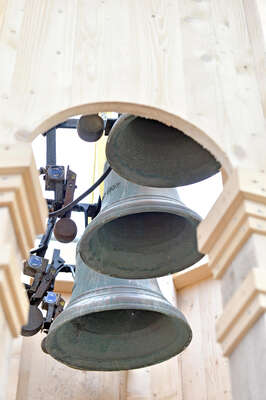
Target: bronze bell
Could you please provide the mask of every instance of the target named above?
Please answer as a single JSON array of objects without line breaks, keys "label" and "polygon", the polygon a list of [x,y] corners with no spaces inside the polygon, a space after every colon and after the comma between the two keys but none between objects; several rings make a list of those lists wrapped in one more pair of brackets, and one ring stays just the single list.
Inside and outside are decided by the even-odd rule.
[{"label": "bronze bell", "polygon": [[112,278],[98,273],[89,268],[77,256],[77,264],[74,288],[70,302],[66,309],[55,320],[42,344],[42,349],[57,360],[71,367],[84,370],[100,370],[104,371],[125,370],[139,368],[158,363],[168,359],[181,352],[189,345],[192,337],[191,329],[182,313],[168,302],[162,295],[156,280],[128,280]]},{"label": "bronze bell", "polygon": [[109,134],[106,149],[106,156],[112,168],[121,176],[130,181],[140,185],[154,187],[177,187],[196,183],[213,175],[219,171],[220,165],[210,152],[205,149],[197,142],[177,129],[166,125],[155,120],[140,117],[128,114],[123,114],[114,125]]},{"label": "bronze bell", "polygon": [[139,186],[123,179],[112,170],[105,181],[105,190],[103,198],[101,211],[88,226],[82,236],[78,245],[78,250],[85,264],[97,271],[111,276],[130,279],[138,279],[158,277],[185,269],[200,260],[203,256],[197,249],[196,227],[202,218],[193,211],[188,208],[180,201],[176,188],[161,189]]}]

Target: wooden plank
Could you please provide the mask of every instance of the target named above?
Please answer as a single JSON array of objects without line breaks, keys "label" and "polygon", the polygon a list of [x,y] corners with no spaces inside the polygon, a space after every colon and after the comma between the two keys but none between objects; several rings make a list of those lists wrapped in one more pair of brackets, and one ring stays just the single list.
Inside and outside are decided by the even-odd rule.
[{"label": "wooden plank", "polygon": [[199,289],[196,285],[186,288],[179,292],[178,299],[178,304],[180,309],[187,318],[193,333],[192,341],[185,351],[180,356],[181,360],[182,382],[182,391],[183,399],[192,399],[196,398],[199,400],[205,400],[207,397],[207,386],[202,348],[204,338],[202,337],[201,324],[202,324],[200,308]]},{"label": "wooden plank", "polygon": [[128,372],[127,391],[126,399],[129,400],[148,400],[152,399],[150,384],[151,386],[151,380],[150,369],[149,367],[147,368],[143,368],[135,370],[129,370]]},{"label": "wooden plank", "polygon": [[[161,400],[165,399],[170,400],[177,400],[178,384],[178,357],[173,357],[171,359],[159,364],[153,366],[149,368],[150,380],[150,390],[148,398]],[[147,370],[145,375],[144,373],[143,379],[146,379],[147,375]]]},{"label": "wooden plank", "polygon": [[63,365],[41,351],[40,344],[44,335],[40,333],[30,338],[24,338],[23,344],[17,393],[17,400],[41,400],[45,397],[46,400],[51,400],[55,398],[67,400],[81,400],[89,398],[91,400],[105,400],[107,395],[109,400],[125,400],[125,386],[127,374],[126,371],[116,372],[97,372],[76,370]]},{"label": "wooden plank", "polygon": [[239,317],[258,293],[266,293],[266,271],[256,268],[252,268],[244,281],[234,294],[225,307],[223,313],[219,319],[216,324],[216,328],[217,338],[220,342],[223,339],[232,327]]},{"label": "wooden plank", "polygon": [[19,336],[21,327],[19,319],[13,299],[13,293],[7,290],[8,286],[7,276],[3,270],[0,270],[0,300],[7,322],[8,320],[8,325],[13,336],[15,337]]},{"label": "wooden plank", "polygon": [[10,354],[10,350],[12,345],[13,337],[8,325],[3,309],[0,306],[0,327],[1,331],[0,352],[1,355],[0,360],[0,400],[6,400],[8,391],[8,380],[9,374],[8,376],[9,371],[8,366]]},{"label": "wooden plank", "polygon": [[2,175],[0,178],[0,193],[3,193],[7,191],[12,191],[16,194],[16,199],[22,218],[26,236],[32,247],[36,236],[35,233],[34,224],[27,198],[22,176],[18,175]]},{"label": "wooden plank", "polygon": [[205,2],[180,0],[179,2],[181,37],[183,49],[181,54],[184,71],[186,110],[186,114],[191,121],[195,121],[209,132],[216,131],[216,142],[222,144],[224,131],[220,130],[221,109],[220,105],[222,104],[221,91],[219,91],[219,82],[217,78],[216,43],[216,39],[212,28],[211,7],[211,2]]},{"label": "wooden plank", "polygon": [[[263,146],[265,132],[263,112],[255,69],[255,61],[253,57],[251,44],[246,21],[246,17],[243,7],[242,0],[236,0],[230,3],[217,0],[211,1],[212,12],[211,19],[215,36],[215,54],[217,58],[217,79],[219,82],[218,90],[222,92],[222,98],[223,114],[220,121],[219,127],[223,133],[224,147],[226,153],[231,155],[231,159],[234,166],[241,165],[249,168],[255,165],[265,168],[265,161],[260,146]],[[239,135],[241,131],[241,143],[239,140]]]},{"label": "wooden plank", "polygon": [[266,203],[266,176],[264,171],[252,170],[244,169],[240,168],[235,170],[226,183],[223,191],[210,211],[208,215],[200,224],[198,228],[198,244],[199,250],[206,254],[210,251],[214,244],[237,210],[241,202],[245,199],[264,204]]},{"label": "wooden plank", "polygon": [[173,279],[176,290],[179,290],[192,285],[196,284],[202,280],[204,280],[210,278],[212,274],[211,270],[209,267],[208,262],[197,266],[193,266],[183,271],[177,273],[173,275]]},{"label": "wooden plank", "polygon": [[251,399],[254,400],[263,400],[265,392],[265,376],[263,367],[266,363],[266,346],[264,338],[265,338],[266,320],[266,314],[264,313],[253,326],[231,354],[230,357],[230,362],[232,381],[233,398],[247,400]]},{"label": "wooden plank", "polygon": [[74,284],[73,280],[62,280],[56,279],[55,284],[54,291],[60,293],[64,293],[71,294],[73,289],[73,284]]},{"label": "wooden plank", "polygon": [[[230,242],[217,262],[214,266],[212,271],[215,278],[221,277],[222,275],[229,266],[238,252],[251,235],[253,233],[258,233],[266,236],[266,221],[258,219],[259,218],[250,217],[245,220],[241,228],[235,235]],[[211,257],[211,251],[209,255]]]},{"label": "wooden plank", "polygon": [[222,345],[224,355],[228,356],[235,348],[244,336],[257,320],[264,311],[265,313],[266,299],[266,274],[264,270],[258,269],[257,268],[251,270],[245,280],[227,304],[222,315],[216,325],[217,339]]},{"label": "wooden plank", "polygon": [[236,234],[241,228],[245,221],[249,216],[254,217],[258,219],[266,220],[266,205],[260,203],[249,200],[245,200],[241,202],[225,228],[216,241],[210,252],[209,257],[209,262],[210,266],[213,266],[222,254],[229,243]]},{"label": "wooden plank", "polygon": [[266,298],[265,294],[260,294],[253,299],[253,300],[240,316],[227,335],[221,342],[222,349],[225,356],[229,356],[239,343],[246,334],[259,318],[266,310]]},{"label": "wooden plank", "polygon": [[216,341],[214,322],[222,312],[222,304],[221,297],[220,282],[211,279],[207,279],[198,283],[198,285],[188,286],[178,292],[179,302],[179,306],[181,310],[186,316],[192,328],[193,334],[192,342],[185,351],[180,355],[182,379],[182,394],[181,398],[185,400],[214,398],[231,400],[232,398],[230,383],[228,360],[222,356],[221,348]]},{"label": "wooden plank", "polygon": [[200,312],[202,321],[201,325],[202,343],[201,349],[204,362],[204,369],[206,385],[207,399],[232,399],[229,364],[227,359],[223,357],[221,349],[216,340],[215,322],[222,309],[222,305],[220,283],[210,279],[203,282],[199,289]]},{"label": "wooden plank", "polygon": [[21,143],[20,144],[10,145],[0,145],[0,174],[7,175],[21,174],[25,183],[28,200],[32,211],[36,234],[43,233],[45,226],[45,219],[47,215],[47,206],[42,194],[38,175],[31,147],[29,144]]},{"label": "wooden plank", "polygon": [[0,270],[3,271],[6,276],[7,280],[7,285],[6,290],[10,292],[12,298],[15,305],[16,311],[19,317],[20,324],[22,325],[26,323],[28,318],[28,311],[29,305],[28,298],[26,294],[24,286],[21,282],[21,269],[18,264],[17,258],[15,257],[14,250],[11,245],[7,244],[1,246],[0,264]]},{"label": "wooden plank", "polygon": [[16,201],[16,197],[14,192],[6,192],[4,193],[0,193],[0,203],[1,207],[8,207],[12,220],[13,226],[22,256],[23,258],[27,258],[29,249],[33,246],[33,241],[29,242],[25,233],[23,223],[18,206]]},{"label": "wooden plank", "polygon": [[13,81],[17,50],[20,44],[20,36],[22,23],[24,15],[23,8],[26,0],[20,0],[16,1],[12,0],[2,0],[0,8],[0,48],[2,63],[1,62],[0,85],[1,89],[0,94],[1,126],[1,130],[3,130],[4,134],[0,136],[0,143],[4,142],[5,144],[14,142],[14,138],[10,133],[14,124],[14,120],[11,106],[9,102],[11,93],[12,81]]},{"label": "wooden plank", "polygon": [[245,12],[246,17],[249,36],[252,47],[256,73],[257,77],[258,89],[260,92],[262,106],[265,118],[266,118],[266,58],[265,54],[266,46],[266,38],[264,35],[263,29],[266,29],[263,23],[266,23],[266,8],[264,2],[264,11],[263,9],[262,0],[256,0],[251,2],[247,0],[243,0],[243,5]]},{"label": "wooden plank", "polygon": [[227,303],[242,284],[244,280],[245,280],[251,269],[256,268],[264,268],[265,264],[264,260],[265,258],[265,247],[266,239],[265,235],[262,235],[257,233],[253,233],[247,240],[244,244],[239,252],[235,256],[232,262],[225,272],[222,277],[221,283],[221,287],[223,296],[223,301],[224,307]]},{"label": "wooden plank", "polygon": [[[201,117],[197,109],[204,108],[210,118],[213,114],[210,109],[212,105],[210,98],[200,87],[201,79],[194,78],[185,73],[188,66],[183,64],[184,52],[190,47],[194,52],[197,46],[185,46],[183,42],[184,28],[179,5],[171,0],[155,2],[148,0],[142,5],[128,1],[122,2],[98,1],[95,5],[96,12],[92,14],[88,8],[88,3],[83,1],[61,1],[51,4],[38,1],[27,3],[22,12],[23,20],[19,34],[19,46],[15,48],[16,60],[10,85],[10,97],[6,101],[6,110],[12,106],[14,119],[8,121],[10,133],[20,140],[29,140],[70,116],[76,114],[104,111],[130,112],[158,119],[184,130],[217,156],[229,173],[232,168],[230,161],[223,150],[222,132],[212,128],[207,134],[200,129]],[[214,55],[210,63],[203,53],[198,70],[206,77],[211,73],[213,85],[209,93],[214,95],[219,105],[222,101],[221,95],[216,89],[217,82]],[[193,113],[197,114],[196,127],[186,121],[186,103],[190,101],[190,88],[187,92],[190,80],[197,86],[197,100]],[[202,47],[207,40],[208,47],[212,52],[215,45],[214,37],[208,29],[203,31],[205,39],[201,41]],[[12,10],[11,14],[6,16],[9,23],[16,10]],[[9,41],[4,34],[2,38],[4,44]],[[193,34],[199,42],[201,35]],[[51,83],[55,95],[51,97]],[[106,60],[112,60],[108,65],[106,69]],[[204,122],[208,123],[209,118],[204,117]],[[210,17],[209,11],[205,16]]]},{"label": "wooden plank", "polygon": [[7,392],[7,400],[16,400],[16,396],[19,373],[20,363],[23,337],[21,336],[13,340],[12,345],[10,353],[8,360],[8,379],[7,383],[8,387]]}]

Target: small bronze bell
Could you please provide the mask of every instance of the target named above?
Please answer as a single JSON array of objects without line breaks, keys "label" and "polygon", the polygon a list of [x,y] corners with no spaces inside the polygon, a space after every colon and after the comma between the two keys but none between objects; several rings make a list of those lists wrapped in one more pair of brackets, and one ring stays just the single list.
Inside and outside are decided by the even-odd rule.
[{"label": "small bronze bell", "polygon": [[170,304],[162,295],[156,280],[125,280],[113,278],[98,273],[85,266],[77,255],[77,262],[75,282],[71,300],[66,309],[55,320],[42,344],[43,351],[49,354],[57,360],[71,367],[84,370],[101,370],[105,371],[124,370],[139,368],[158,363],[168,359],[181,352],[189,345],[192,337],[192,332],[183,314]]},{"label": "small bronze bell", "polygon": [[140,279],[158,277],[185,269],[200,260],[203,256],[197,249],[196,229],[201,217],[181,203],[176,188],[160,189],[140,186],[127,181],[112,171],[106,179],[101,211],[85,230],[78,245],[78,250],[85,264],[99,272],[112,276],[129,279]]},{"label": "small bronze bell", "polygon": [[128,114],[123,114],[114,125],[109,134],[106,149],[106,156],[112,168],[121,176],[130,181],[140,185],[154,187],[177,187],[196,183],[213,175],[219,171],[220,165],[210,152],[205,149],[197,142],[177,129],[166,125],[157,121]]}]

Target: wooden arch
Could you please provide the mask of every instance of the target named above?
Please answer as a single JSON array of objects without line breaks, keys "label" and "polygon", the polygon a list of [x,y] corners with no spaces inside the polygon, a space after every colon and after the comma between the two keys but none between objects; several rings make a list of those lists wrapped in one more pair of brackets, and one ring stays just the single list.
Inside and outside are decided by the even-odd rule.
[{"label": "wooden arch", "polygon": [[20,130],[15,134],[18,141],[30,141],[34,140],[36,136],[45,132],[64,121],[68,118],[76,115],[85,114],[91,114],[108,111],[114,111],[124,113],[132,113],[144,117],[159,120],[167,125],[172,126],[182,131],[199,143],[205,148],[210,151],[223,167],[228,174],[232,171],[232,166],[227,156],[217,143],[204,131],[185,119],[177,115],[168,112],[159,108],[140,104],[125,102],[106,102],[99,102],[76,105],[67,109],[62,110],[39,122],[33,127],[32,131]]}]

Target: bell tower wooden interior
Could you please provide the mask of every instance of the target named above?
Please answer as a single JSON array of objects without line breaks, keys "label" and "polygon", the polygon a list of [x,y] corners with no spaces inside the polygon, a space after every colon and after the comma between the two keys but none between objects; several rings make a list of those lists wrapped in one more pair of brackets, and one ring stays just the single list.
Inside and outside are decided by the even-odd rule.
[{"label": "bell tower wooden interior", "polygon": [[[210,399],[265,400],[266,336],[266,143],[265,121],[266,109],[266,74],[265,68],[266,34],[266,0],[92,0],[2,0],[0,6],[0,223],[0,315],[1,337],[0,370],[0,400],[86,400],[205,400]],[[184,353],[161,364],[142,369],[118,372],[85,372],[68,369],[40,351],[41,334],[29,338],[21,338],[20,329],[27,319],[28,301],[21,280],[21,261],[27,257],[37,235],[44,231],[47,209],[41,190],[31,144],[36,136],[74,115],[97,113],[103,111],[126,112],[157,120],[180,129],[210,151],[222,165],[224,190],[198,229],[198,249],[208,256],[208,263],[195,266],[159,281],[164,295],[184,313],[192,326],[194,339]],[[101,172],[105,159],[105,143],[102,139],[96,146],[96,169]],[[72,288],[71,281],[58,281],[56,289],[69,298]]]}]

